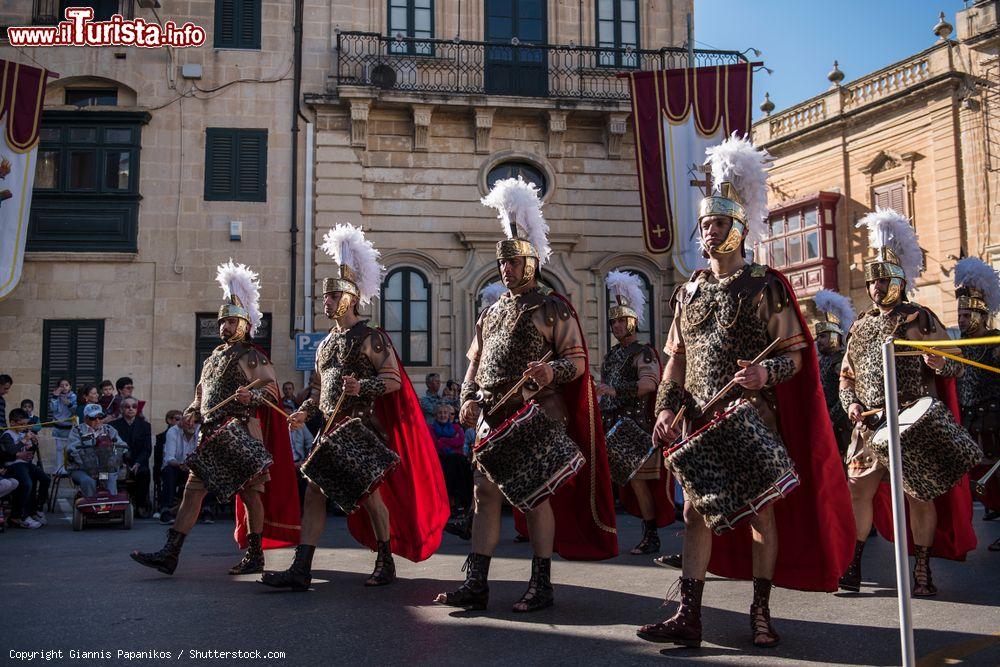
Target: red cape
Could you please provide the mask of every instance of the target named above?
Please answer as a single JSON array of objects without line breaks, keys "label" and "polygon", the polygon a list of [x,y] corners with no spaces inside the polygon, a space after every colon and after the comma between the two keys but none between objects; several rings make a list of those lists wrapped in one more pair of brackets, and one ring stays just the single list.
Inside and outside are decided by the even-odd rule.
[{"label": "red cape", "polygon": [[[948,492],[934,499],[937,515],[937,525],[931,555],[952,560],[964,561],[968,552],[976,548],[977,540],[972,523],[973,507],[968,475],[964,475]],[[893,527],[890,484],[884,481],[874,499],[874,523],[879,534],[889,541],[893,541]],[[955,379],[935,376],[938,396],[950,409],[957,422],[960,418]],[[909,554],[913,554],[913,540],[909,525],[909,514],[907,505],[907,537]]]},{"label": "red cape", "polygon": [[[299,543],[301,520],[297,480],[286,421],[282,419],[267,405],[258,408],[257,416],[261,424],[264,444],[274,461],[269,469],[270,479],[267,483],[262,497],[264,508],[264,522],[262,542],[264,550],[295,546]],[[237,494],[235,498],[235,528],[234,537],[240,548],[246,549],[247,543],[247,512],[244,504]]]},{"label": "red cape", "polygon": [[[675,521],[675,507],[673,501],[673,477],[666,466],[665,459],[660,455],[660,449],[653,453],[660,465],[660,478],[656,480],[643,480],[648,487],[653,497],[655,512],[655,519],[658,527],[665,527]],[[641,518],[641,512],[634,492],[629,483],[624,486],[619,487],[619,498],[623,507],[629,514]],[[653,418],[651,423],[655,422],[654,405],[650,401],[649,412]],[[662,365],[657,354],[659,370],[659,375],[662,375]]]},{"label": "red cape", "polygon": [[[776,386],[780,420],[780,433],[800,478],[800,486],[787,497],[774,503],[779,545],[773,583],[779,586],[802,590],[831,592],[838,590],[838,580],[852,560],[856,533],[850,494],[821,385],[816,351],[810,331],[802,316],[790,284],[780,272],[767,269],[784,283],[807,343],[802,351],[802,368],[792,378]],[[749,522],[744,522],[735,529],[713,537],[713,549],[709,569],[712,573],[729,578],[748,579],[752,578],[751,537]]]},{"label": "red cape", "polygon": [[[603,560],[617,556],[618,549],[614,503],[603,429],[593,381],[589,372],[585,371],[581,376],[561,387],[569,418],[567,428],[569,436],[578,446],[586,461],[574,477],[560,487],[550,500],[555,518],[554,550],[566,560]],[[518,533],[528,535],[525,516],[515,509],[515,523]],[[569,308],[578,327],[580,326],[576,311],[565,296],[554,293]],[[586,366],[589,370],[589,355],[584,345]],[[581,326],[581,339],[585,340]]]},{"label": "red cape", "polygon": [[[416,394],[395,349],[391,348],[400,370],[401,389],[382,396],[375,403],[376,414],[387,433],[389,447],[399,455],[400,463],[378,488],[382,498],[389,511],[391,551],[416,563],[431,557],[440,544],[443,529],[450,515],[450,507],[439,459]],[[348,518],[348,529],[355,540],[375,551],[377,544],[369,517],[366,511],[355,511]],[[389,341],[388,335],[382,329],[376,329]]]}]

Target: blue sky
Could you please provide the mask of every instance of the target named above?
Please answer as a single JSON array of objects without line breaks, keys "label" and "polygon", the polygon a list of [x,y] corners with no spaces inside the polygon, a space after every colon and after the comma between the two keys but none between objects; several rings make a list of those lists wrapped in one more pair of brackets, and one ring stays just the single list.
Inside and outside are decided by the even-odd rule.
[{"label": "blue sky", "polygon": [[943,10],[949,23],[955,24],[955,13],[965,6],[960,0],[695,0],[695,39],[697,47],[739,50],[755,47],[762,52],[762,61],[775,72],[771,75],[761,70],[754,77],[754,119],[763,116],[758,108],[767,90],[778,111],[825,91],[831,83],[825,78],[836,58],[847,82],[930,47],[936,40],[932,30]]}]

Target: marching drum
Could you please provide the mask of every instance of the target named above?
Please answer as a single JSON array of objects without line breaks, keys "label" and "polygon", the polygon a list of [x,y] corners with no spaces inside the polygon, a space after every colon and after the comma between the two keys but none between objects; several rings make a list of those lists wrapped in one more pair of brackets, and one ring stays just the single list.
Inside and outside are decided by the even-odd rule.
[{"label": "marching drum", "polygon": [[725,532],[771,503],[786,495],[800,483],[787,450],[779,438],[763,421],[757,409],[745,399],[740,399],[723,413],[665,452],[667,464],[681,482],[686,497],[704,518],[708,526],[717,534]]},{"label": "marching drum", "polygon": [[626,416],[618,420],[606,434],[606,443],[607,455],[612,479],[618,486],[623,486],[629,483],[656,448],[652,442],[652,435],[643,430],[634,420]]},{"label": "marching drum", "polygon": [[273,462],[271,456],[262,443],[251,435],[244,424],[238,418],[232,418],[210,434],[202,437],[198,446],[188,457],[186,462],[191,471],[201,480],[209,491],[214,492],[220,502],[225,502],[242,488],[246,483],[264,472]]},{"label": "marching drum", "polygon": [[[931,397],[923,397],[899,413],[899,425],[904,491],[912,497],[922,501],[930,501],[950,490],[959,479],[973,468],[982,459],[982,451],[963,428],[955,422],[949,409],[944,403]],[[882,425],[875,433],[871,441],[871,450],[877,460],[885,467],[889,467],[888,448],[889,429],[887,425]]]},{"label": "marching drum", "polygon": [[377,489],[387,475],[400,461],[399,456],[385,445],[375,433],[364,425],[359,418],[350,418],[343,421],[329,433],[319,438],[317,444],[301,468],[304,477],[318,486],[328,498],[338,505],[347,514],[353,513],[366,498]]},{"label": "marching drum", "polygon": [[481,440],[474,448],[474,459],[487,477],[497,485],[502,493],[514,507],[526,512],[541,504],[563,484],[572,478],[584,464],[585,460],[574,442],[568,436],[565,426],[549,418],[535,401],[529,401],[520,410]]}]

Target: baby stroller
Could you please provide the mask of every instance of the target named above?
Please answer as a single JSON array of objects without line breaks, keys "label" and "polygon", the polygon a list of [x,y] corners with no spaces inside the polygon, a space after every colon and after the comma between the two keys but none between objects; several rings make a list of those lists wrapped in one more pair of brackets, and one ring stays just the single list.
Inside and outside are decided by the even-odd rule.
[{"label": "baby stroller", "polygon": [[122,490],[112,495],[108,490],[108,481],[112,475],[118,478],[123,477],[124,464],[123,455],[127,450],[127,446],[121,445],[115,446],[109,437],[102,435],[96,437],[92,434],[85,438],[79,450],[83,470],[97,482],[97,494],[86,498],[80,489],[77,489],[74,505],[72,526],[74,531],[81,531],[87,525],[119,525],[126,530],[131,529],[134,518],[134,511],[127,492]]}]

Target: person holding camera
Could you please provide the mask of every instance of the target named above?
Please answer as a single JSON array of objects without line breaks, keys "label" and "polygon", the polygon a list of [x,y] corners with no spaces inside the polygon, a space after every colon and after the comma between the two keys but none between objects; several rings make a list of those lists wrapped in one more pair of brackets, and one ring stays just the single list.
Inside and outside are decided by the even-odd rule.
[{"label": "person holding camera", "polygon": [[53,469],[57,474],[65,464],[65,451],[68,445],[69,435],[74,423],[73,419],[77,406],[77,396],[72,390],[70,380],[66,378],[60,378],[49,399],[48,414],[50,419],[59,422],[53,426],[53,434],[56,450],[55,465]]},{"label": "person holding camera", "polygon": [[29,417],[24,410],[17,408],[10,411],[8,417],[9,427],[0,438],[0,467],[5,467],[7,471],[4,476],[19,482],[13,497],[13,515],[10,520],[11,525],[34,530],[48,523],[37,499],[44,500],[47,496],[50,479],[40,466],[32,462],[38,449],[38,440],[36,434],[27,429]]},{"label": "person holding camera", "polygon": [[[79,487],[83,497],[94,497],[97,492],[97,479],[101,473],[107,472],[106,489],[112,496],[117,494],[118,473],[122,466],[122,456],[118,453],[129,448],[113,427],[104,423],[105,413],[99,404],[88,404],[84,410],[84,422],[71,429],[67,454],[70,476],[74,483]],[[103,465],[96,451],[96,447],[112,447],[114,450]]]}]

